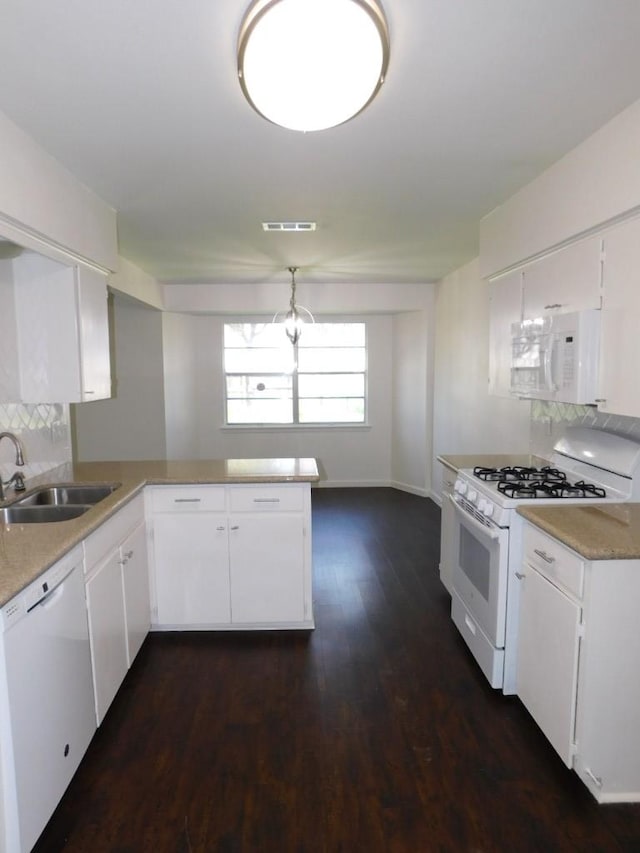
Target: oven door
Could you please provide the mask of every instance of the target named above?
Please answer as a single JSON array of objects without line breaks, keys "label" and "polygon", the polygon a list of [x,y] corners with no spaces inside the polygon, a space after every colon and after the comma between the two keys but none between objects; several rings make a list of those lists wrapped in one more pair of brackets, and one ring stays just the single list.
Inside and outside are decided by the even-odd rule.
[{"label": "oven door", "polygon": [[454,501],[456,511],[454,528],[453,567],[453,588],[474,622],[478,626],[494,648],[503,649],[505,644],[506,601],[508,574],[509,529],[495,526],[489,527],[474,518]]}]

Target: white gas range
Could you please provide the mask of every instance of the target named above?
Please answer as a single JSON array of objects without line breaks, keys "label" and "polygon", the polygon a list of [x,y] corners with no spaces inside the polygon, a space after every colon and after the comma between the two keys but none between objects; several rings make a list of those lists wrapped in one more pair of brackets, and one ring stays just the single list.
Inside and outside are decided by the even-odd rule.
[{"label": "white gas range", "polygon": [[503,690],[505,694],[515,693],[517,662],[516,658],[519,604],[519,585],[516,578],[522,559],[522,518],[516,511],[516,507],[535,502],[561,505],[589,500],[599,503],[615,503],[640,499],[640,443],[600,430],[584,428],[568,428],[564,437],[557,442],[548,464],[537,468],[526,467],[462,469],[458,474],[451,499],[456,509],[453,540],[452,618],[492,686]]}]

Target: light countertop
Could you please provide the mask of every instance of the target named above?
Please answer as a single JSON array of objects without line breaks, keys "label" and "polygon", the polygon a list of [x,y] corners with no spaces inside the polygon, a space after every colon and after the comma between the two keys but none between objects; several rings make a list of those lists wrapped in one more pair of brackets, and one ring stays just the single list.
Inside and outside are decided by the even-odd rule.
[{"label": "light countertop", "polygon": [[588,504],[580,503],[559,507],[557,505],[537,506],[526,505],[517,509],[518,513],[550,535],[589,560],[640,559],[640,503],[608,504]]},{"label": "light countertop", "polygon": [[98,527],[147,485],[274,483],[317,482],[319,478],[316,460],[312,458],[273,458],[269,459],[234,459],[214,460],[94,462],[63,465],[29,483],[27,493],[34,487],[55,483],[95,483],[116,482],[121,484],[113,493],[77,518],[62,522],[0,525],[0,607]]},{"label": "light countertop", "polygon": [[471,469],[476,466],[494,467],[498,468],[509,466],[541,467],[550,463],[547,459],[531,454],[488,454],[480,453],[476,454],[449,454],[437,456],[438,461],[455,473],[461,469]]}]

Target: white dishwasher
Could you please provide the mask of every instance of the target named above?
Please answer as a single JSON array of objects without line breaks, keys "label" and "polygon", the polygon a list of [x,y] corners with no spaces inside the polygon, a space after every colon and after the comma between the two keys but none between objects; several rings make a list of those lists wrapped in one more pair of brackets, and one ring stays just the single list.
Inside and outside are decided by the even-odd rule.
[{"label": "white dishwasher", "polygon": [[0,843],[1,853],[27,853],[34,845],[60,800],[89,744],[96,728],[81,548],[76,547],[2,608],[0,634],[0,733],[3,834]]}]

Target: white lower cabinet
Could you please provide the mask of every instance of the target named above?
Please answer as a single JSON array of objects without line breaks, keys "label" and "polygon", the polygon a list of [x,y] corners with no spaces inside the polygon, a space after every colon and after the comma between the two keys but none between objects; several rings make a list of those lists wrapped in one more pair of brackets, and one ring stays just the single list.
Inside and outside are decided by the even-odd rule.
[{"label": "white lower cabinet", "polygon": [[247,623],[302,623],[305,617],[304,576],[303,570],[304,534],[303,518],[293,515],[266,514],[260,515],[232,516],[229,542],[231,589],[231,620],[234,624]]},{"label": "white lower cabinet", "polygon": [[101,723],[149,629],[150,623],[150,611],[146,533],[144,519],[144,500],[141,494],[84,540],[86,593],[97,724]]},{"label": "white lower cabinet", "polygon": [[226,516],[195,510],[191,512],[165,513],[154,515],[153,532],[155,586],[157,605],[157,622],[162,625],[213,624],[230,622],[230,588],[228,558],[228,537]]},{"label": "white lower cabinet", "polygon": [[143,521],[128,537],[120,547],[121,562],[124,597],[127,649],[127,662],[130,667],[150,629],[150,596],[146,526]]},{"label": "white lower cabinet", "polygon": [[120,553],[117,549],[93,571],[86,583],[86,589],[97,722],[101,723],[126,674],[128,668],[127,657],[126,627],[120,558]]},{"label": "white lower cabinet", "polygon": [[167,487],[157,486],[148,489],[148,520],[151,528],[153,625],[158,629],[311,628],[313,624],[311,597],[311,528],[310,485],[290,484]]},{"label": "white lower cabinet", "polygon": [[636,665],[640,654],[640,634],[637,629],[637,603],[640,599],[640,560],[587,561],[532,524],[524,525],[524,558],[522,566],[517,668],[517,694],[567,766],[573,768],[599,802],[640,801],[640,729],[640,683]]}]

